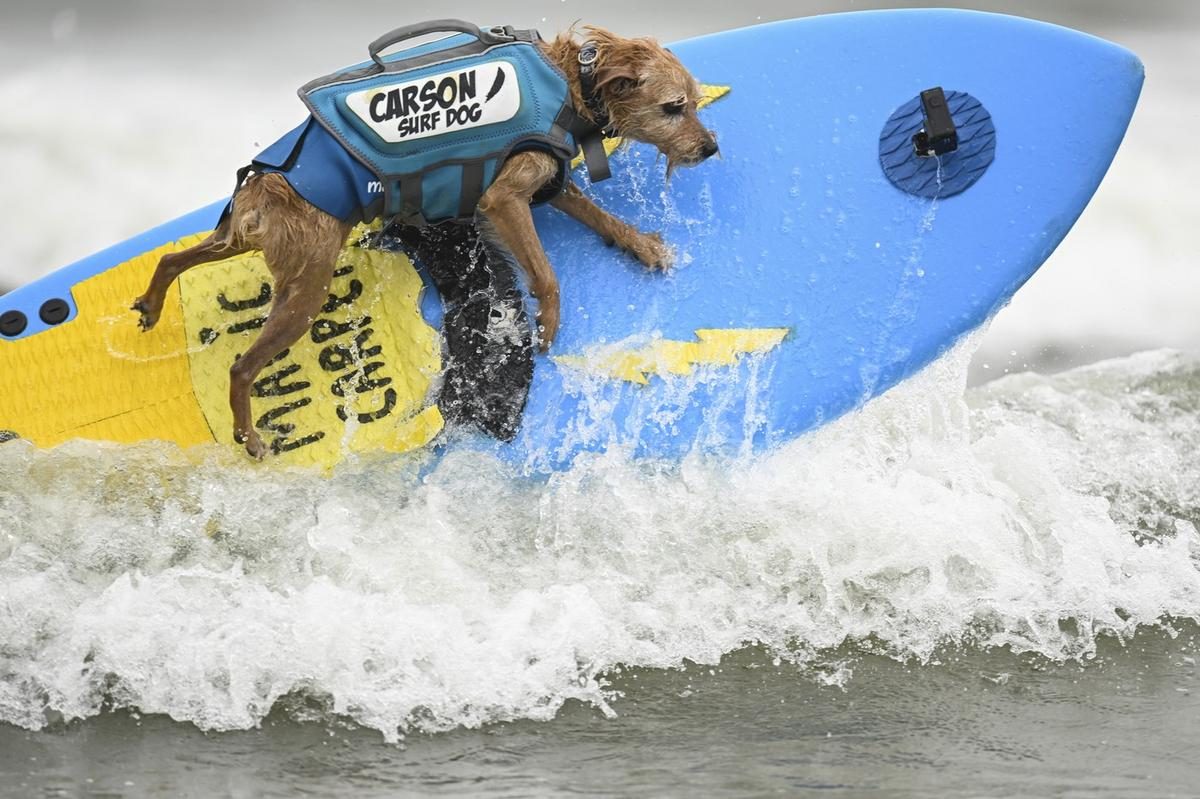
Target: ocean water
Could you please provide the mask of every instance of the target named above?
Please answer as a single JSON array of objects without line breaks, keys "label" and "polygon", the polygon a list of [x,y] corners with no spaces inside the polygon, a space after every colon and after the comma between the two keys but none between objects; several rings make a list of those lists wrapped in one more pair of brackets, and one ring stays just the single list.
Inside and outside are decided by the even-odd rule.
[{"label": "ocean water", "polygon": [[[1069,22],[1133,46],[1148,63],[1147,97],[1107,183],[1069,240],[998,319],[919,375],[856,413],[761,458],[665,463],[597,455],[546,481],[528,481],[482,454],[361,458],[327,475],[261,470],[226,450],[74,443],[46,453],[6,442],[0,476],[0,796],[498,795],[951,795],[1186,796],[1200,794],[1196,663],[1200,626],[1200,280],[1193,232],[1200,165],[1186,134],[1200,123],[1200,75],[1192,67],[1196,12],[1185,3],[977,4]],[[115,4],[4,7],[0,101],[22,113],[0,115],[0,280],[12,286],[227,191],[231,166],[299,115],[292,87],[328,66],[323,47],[350,53],[391,23],[379,3],[342,17],[319,3],[269,4],[238,25],[236,8]],[[487,11],[555,30],[579,16],[667,38],[824,9],[830,4],[602,10],[555,2]],[[264,49],[268,29],[289,58]],[[74,146],[77,126],[87,124],[87,150]],[[484,6],[461,5],[453,13],[478,18]]]},{"label": "ocean water", "polygon": [[822,787],[916,795],[939,784],[979,795],[1072,788],[1086,795],[1188,795],[1200,764],[1187,736],[1196,729],[1196,621],[1200,618],[1199,359],[1170,351],[1153,352],[1044,377],[1024,373],[967,389],[967,371],[978,337],[865,409],[764,457],[738,462],[695,460],[672,465],[601,455],[547,481],[525,481],[485,455],[462,453],[432,465],[413,458],[374,458],[348,464],[330,476],[257,470],[226,451],[74,444],[47,453],[11,441],[0,464],[1,593],[0,785],[106,791],[291,792],[306,786],[352,795],[400,789],[520,795],[579,790],[605,794],[727,789],[750,794]]}]

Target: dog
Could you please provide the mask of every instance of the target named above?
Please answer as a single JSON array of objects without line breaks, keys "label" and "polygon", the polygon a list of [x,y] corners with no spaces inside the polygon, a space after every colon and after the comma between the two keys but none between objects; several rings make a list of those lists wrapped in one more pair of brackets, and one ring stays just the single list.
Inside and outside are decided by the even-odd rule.
[{"label": "dog", "polygon": [[[188,268],[252,250],[262,250],[274,282],[273,305],[257,339],[231,366],[230,399],[234,420],[234,438],[255,459],[263,458],[267,450],[251,420],[250,389],[260,370],[307,331],[327,297],[337,257],[354,226],[304,200],[282,175],[268,172],[250,175],[235,194],[232,205],[212,234],[194,247],[161,257],[148,288],[132,305],[143,331],[152,330],[158,320],[168,287]],[[700,86],[675,55],[650,38],[623,38],[603,28],[587,26],[581,34],[572,29],[550,41],[536,41],[546,59],[564,75],[576,114],[605,127],[611,134],[650,144],[667,157],[666,178],[679,166],[693,166],[718,153],[716,137],[697,117]],[[526,149],[508,156],[478,201],[474,217],[479,233],[510,254],[525,274],[531,295],[537,300],[537,331],[542,351],[552,346],[560,321],[558,281],[539,240],[530,210],[536,194],[559,176],[560,164],[551,153]],[[644,233],[599,208],[569,179],[550,204],[594,231],[607,244],[628,252],[649,269],[667,269],[674,256],[659,234]],[[586,93],[579,65],[586,62],[590,69]]]}]

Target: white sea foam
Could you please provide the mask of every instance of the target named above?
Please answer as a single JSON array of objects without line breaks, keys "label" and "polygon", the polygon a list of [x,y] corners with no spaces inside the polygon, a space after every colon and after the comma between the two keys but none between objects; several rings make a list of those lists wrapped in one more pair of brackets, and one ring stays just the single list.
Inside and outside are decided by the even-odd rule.
[{"label": "white sea foam", "polygon": [[1200,362],[1162,351],[1048,378],[1023,375],[964,392],[973,341],[867,408],[765,457],[734,462],[694,459],[675,466],[601,455],[543,482],[519,478],[486,454],[458,452],[437,462],[390,458],[351,463],[330,477],[258,468],[227,452],[75,443],[47,453],[10,441],[0,454],[0,720],[34,728],[124,705],[221,730],[255,726],[276,703],[348,716],[389,736],[513,718],[547,719],[570,697],[619,714],[620,700],[605,691],[605,674],[621,666],[677,668],[686,660],[710,663],[754,641],[791,660],[817,660],[847,642],[926,661],[947,645],[1010,646],[1056,659],[1089,657],[1097,639],[1176,617],[1200,619],[1200,497],[1196,451]]}]

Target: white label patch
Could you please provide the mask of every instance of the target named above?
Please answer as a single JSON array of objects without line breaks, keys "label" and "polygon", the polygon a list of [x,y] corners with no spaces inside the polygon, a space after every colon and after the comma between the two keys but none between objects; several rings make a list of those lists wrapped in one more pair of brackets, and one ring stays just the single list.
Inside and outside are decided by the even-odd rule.
[{"label": "white label patch", "polygon": [[399,143],[510,120],[519,112],[521,101],[520,88],[514,67],[506,61],[496,61],[403,83],[377,87],[347,95],[346,106],[386,142]]}]

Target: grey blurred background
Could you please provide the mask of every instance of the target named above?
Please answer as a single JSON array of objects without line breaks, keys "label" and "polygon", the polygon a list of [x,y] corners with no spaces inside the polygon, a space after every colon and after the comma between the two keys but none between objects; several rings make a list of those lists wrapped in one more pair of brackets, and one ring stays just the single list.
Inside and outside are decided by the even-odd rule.
[{"label": "grey blurred background", "polygon": [[[294,88],[310,78],[361,58],[366,42],[392,27],[419,19],[448,16],[539,28],[546,36],[581,19],[628,33],[670,40],[779,19],[829,12],[929,5],[917,2],[841,2],[789,0],[692,0],[686,3],[472,0],[433,3],[210,0],[204,3],[114,0],[86,3],[51,1],[0,4],[0,292],[228,193],[235,167],[304,116]],[[1147,88],[1122,152],[1090,210],[1050,262],[994,321],[976,358],[975,380],[1030,366],[1049,370],[1148,348],[1200,349],[1200,259],[1191,235],[1200,218],[1200,158],[1193,142],[1200,125],[1200,4],[1190,0],[1050,0],[979,0],[941,5],[1014,13],[1075,27],[1116,41],[1136,51],[1147,64]]]}]

